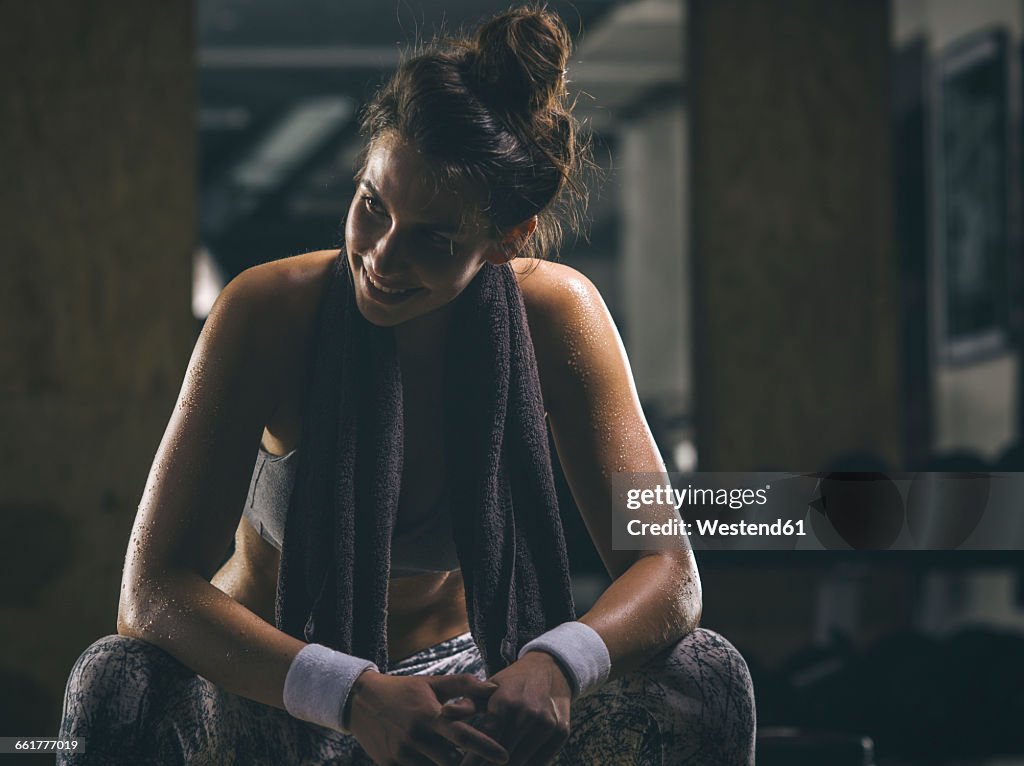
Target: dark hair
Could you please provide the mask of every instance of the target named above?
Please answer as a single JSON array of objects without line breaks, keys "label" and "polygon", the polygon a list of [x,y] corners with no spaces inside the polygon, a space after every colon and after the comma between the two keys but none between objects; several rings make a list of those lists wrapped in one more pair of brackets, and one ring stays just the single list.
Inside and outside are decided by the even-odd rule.
[{"label": "dark hair", "polygon": [[472,37],[439,38],[405,60],[364,110],[360,126],[369,146],[380,137],[393,131],[437,163],[446,181],[468,181],[483,194],[481,210],[498,234],[537,215],[538,227],[523,253],[542,257],[559,246],[563,221],[574,231],[579,231],[587,196],[580,174],[593,166],[586,141],[582,139],[568,99],[566,69],[573,40],[558,16],[542,7],[520,7],[503,12],[481,25]]}]

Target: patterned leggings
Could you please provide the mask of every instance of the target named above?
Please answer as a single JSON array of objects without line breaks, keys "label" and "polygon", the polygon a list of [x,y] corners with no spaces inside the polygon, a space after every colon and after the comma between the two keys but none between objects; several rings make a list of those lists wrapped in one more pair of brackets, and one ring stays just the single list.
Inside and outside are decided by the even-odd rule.
[{"label": "patterned leggings", "polygon": [[[123,764],[276,766],[295,765],[365,766],[372,763],[354,738],[295,719],[284,711],[229,693],[189,670],[162,649],[134,638],[112,635],[95,641],[76,661],[67,684],[60,737],[78,739],[85,752],[57,756],[59,765]],[[571,734],[556,760],[557,766],[748,766],[753,764],[755,715],[752,683],[744,659],[728,641],[713,631],[700,628],[650,660],[643,667],[574,702],[571,711]],[[483,664],[473,638],[467,633],[424,650],[394,665],[389,672],[398,675],[471,673],[484,678]]]}]

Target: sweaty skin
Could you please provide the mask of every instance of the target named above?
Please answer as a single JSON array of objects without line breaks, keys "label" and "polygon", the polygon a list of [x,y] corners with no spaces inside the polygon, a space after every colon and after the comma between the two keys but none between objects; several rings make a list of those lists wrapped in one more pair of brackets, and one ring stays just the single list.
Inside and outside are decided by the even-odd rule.
[{"label": "sweaty skin", "polygon": [[[319,251],[254,267],[233,280],[219,297],[193,353],[179,398],[156,456],[133,529],[122,582],[117,630],[160,646],[200,674],[232,692],[281,708],[284,679],[292,659],[305,644],[273,627],[273,606],[280,555],[240,515],[258,444],[279,455],[299,446],[303,404],[301,394],[316,307],[337,251]],[[599,293],[584,276],[562,264],[518,258],[510,261],[520,284],[536,353],[543,397],[561,464],[587,528],[614,582],[581,619],[601,635],[612,659],[612,679],[629,672],[697,626],[701,609],[700,582],[691,550],[644,552],[611,550],[612,473],[665,471],[643,415],[621,340]],[[395,328],[405,394],[406,454],[398,512],[420,515],[435,506],[444,488],[440,369],[449,305],[485,263],[506,264],[536,226],[532,219],[496,238],[480,217],[466,214],[469,190],[447,187],[436,179],[427,160],[410,146],[393,137],[373,144],[348,213],[345,236],[360,311],[372,323]],[[396,660],[468,630],[462,578],[458,571],[391,579],[389,597],[389,654]],[[505,705],[502,694],[526,694],[521,679],[547,677],[561,700],[566,682],[551,656],[539,651],[503,670],[505,685],[491,699]],[[353,690],[353,700],[371,700],[376,673],[363,673]],[[233,534],[236,552],[218,571]]]}]

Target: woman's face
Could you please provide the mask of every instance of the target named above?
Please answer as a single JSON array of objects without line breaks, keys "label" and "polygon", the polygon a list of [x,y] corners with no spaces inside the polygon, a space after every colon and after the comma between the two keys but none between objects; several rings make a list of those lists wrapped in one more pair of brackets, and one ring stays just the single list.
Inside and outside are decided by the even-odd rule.
[{"label": "woman's face", "polygon": [[472,195],[461,193],[440,183],[433,168],[416,149],[393,134],[373,142],[347,216],[345,234],[347,254],[354,280],[357,305],[365,319],[378,326],[393,326],[425,314],[448,304],[469,284],[485,262],[502,263],[508,259],[496,245]]}]

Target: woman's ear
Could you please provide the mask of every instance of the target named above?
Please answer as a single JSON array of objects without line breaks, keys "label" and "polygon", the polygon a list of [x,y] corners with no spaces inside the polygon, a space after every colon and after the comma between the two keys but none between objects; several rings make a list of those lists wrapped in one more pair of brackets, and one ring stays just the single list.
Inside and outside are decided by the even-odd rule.
[{"label": "woman's ear", "polygon": [[537,217],[533,216],[522,223],[506,231],[502,236],[499,243],[486,251],[484,256],[486,260],[494,265],[501,265],[508,262],[518,255],[537,228]]}]

